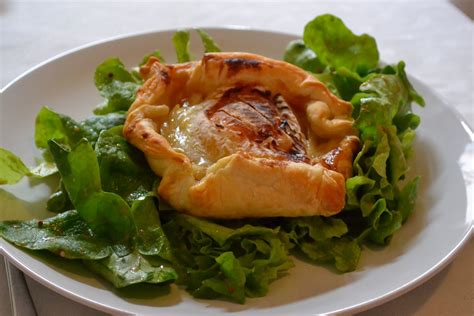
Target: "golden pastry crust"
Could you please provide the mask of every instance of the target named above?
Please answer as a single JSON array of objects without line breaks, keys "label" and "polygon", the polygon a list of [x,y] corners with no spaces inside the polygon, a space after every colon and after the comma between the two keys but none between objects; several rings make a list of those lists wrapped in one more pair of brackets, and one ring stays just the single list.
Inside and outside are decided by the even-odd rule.
[{"label": "golden pastry crust", "polygon": [[329,216],[336,214],[343,208],[345,200],[345,179],[351,174],[353,156],[360,144],[352,126],[351,105],[332,94],[325,85],[301,69],[287,63],[248,53],[213,53],[204,55],[201,61],[170,65],[162,64],[152,57],[140,70],[141,75],[146,79],[128,113],[124,128],[124,134],[128,141],[143,151],[153,171],[162,178],[158,191],[159,195],[177,210],[198,216],[218,218],[234,218],[284,216],[288,217],[318,215]]}]

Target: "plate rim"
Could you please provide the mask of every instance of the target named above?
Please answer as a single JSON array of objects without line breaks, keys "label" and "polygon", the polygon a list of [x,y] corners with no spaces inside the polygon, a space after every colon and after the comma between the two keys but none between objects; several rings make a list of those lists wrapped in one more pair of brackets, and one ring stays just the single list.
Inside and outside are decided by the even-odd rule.
[{"label": "plate rim", "polygon": [[31,67],[7,83],[4,87],[0,88],[0,94],[3,94],[11,86],[31,73],[56,60],[66,56],[94,46],[96,46],[110,42],[118,41],[133,37],[151,35],[157,33],[175,32],[179,30],[193,30],[200,29],[212,31],[212,30],[223,31],[229,30],[232,31],[245,31],[277,34],[286,36],[301,37],[297,34],[283,31],[274,31],[267,29],[261,29],[239,24],[227,24],[222,26],[204,25],[196,25],[173,28],[169,28],[131,32],[107,37],[89,42],[72,48],[59,53]]},{"label": "plate rim", "polygon": [[[35,71],[69,55],[74,54],[92,47],[97,46],[111,42],[121,41],[130,38],[163,33],[175,32],[180,29],[186,29],[190,30],[201,29],[208,31],[236,31],[266,33],[297,38],[302,38],[297,34],[288,32],[265,29],[254,28],[246,25],[234,25],[230,24],[219,26],[186,26],[175,28],[158,29],[127,33],[108,37],[90,42],[65,51],[55,55],[41,62],[25,71],[9,82],[0,90],[0,94],[6,93],[12,86]],[[450,264],[467,243],[474,234],[473,218],[470,218],[471,223],[464,233],[458,243],[440,260],[436,264],[416,278],[389,292],[361,303],[333,311],[329,314],[350,313],[361,312],[370,309],[397,298],[421,285],[430,279]],[[53,291],[76,302],[101,311],[115,313],[128,314],[128,312],[88,298],[60,286],[51,281],[29,268],[22,262],[13,256],[5,249],[4,244],[15,248],[16,250],[24,252],[24,250],[17,247],[0,238],[0,253],[12,264],[33,279]],[[415,77],[408,75],[411,81],[429,91],[439,102],[442,107],[454,114],[456,119],[462,126],[469,138],[471,142],[474,142],[474,130],[470,124],[458,110],[456,107],[450,107],[438,93],[420,80]],[[466,212],[472,206],[468,199]]]}]

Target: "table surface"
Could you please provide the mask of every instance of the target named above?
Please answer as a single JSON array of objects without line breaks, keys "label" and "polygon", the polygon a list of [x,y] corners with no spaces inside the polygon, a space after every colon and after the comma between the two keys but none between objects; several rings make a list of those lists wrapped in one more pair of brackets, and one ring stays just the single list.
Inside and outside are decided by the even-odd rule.
[{"label": "table surface", "polygon": [[[246,25],[255,28],[301,34],[305,23],[318,14],[329,12],[341,17],[355,33],[368,33],[376,37],[382,59],[387,62],[395,62],[402,58],[406,61],[409,73],[420,79],[435,91],[464,117],[470,126],[474,126],[473,85],[473,23],[467,15],[472,16],[474,10],[472,1],[360,1],[322,1],[268,2],[250,1],[193,2],[157,2],[145,1],[137,2],[113,1],[18,1],[0,0],[0,87],[4,87],[17,76],[39,63],[67,50],[97,40],[128,33],[192,26]],[[396,299],[362,313],[360,315],[474,315],[474,239],[471,238],[452,263],[423,285]],[[104,315],[99,312],[71,301],[51,291],[24,275],[11,265],[0,260],[0,315],[16,314],[21,315]],[[464,9],[464,13],[453,4]],[[10,304],[10,296],[14,303]]]}]

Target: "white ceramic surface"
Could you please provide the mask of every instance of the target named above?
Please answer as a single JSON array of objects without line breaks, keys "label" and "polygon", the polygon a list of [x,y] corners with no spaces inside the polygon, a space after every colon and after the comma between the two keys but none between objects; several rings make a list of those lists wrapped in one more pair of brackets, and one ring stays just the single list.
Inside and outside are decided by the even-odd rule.
[{"label": "white ceramic surface", "polygon": [[[58,259],[54,256],[22,251],[0,239],[0,245],[7,258],[22,270],[38,281],[72,299],[102,310],[117,313],[189,315],[199,313],[233,312],[239,315],[262,314],[316,314],[346,311],[359,311],[381,303],[397,296],[426,280],[450,261],[469,235],[472,228],[473,203],[472,198],[472,170],[463,170],[473,164],[463,162],[472,158],[472,134],[466,124],[431,91],[415,79],[413,84],[425,98],[427,105],[425,109],[415,108],[422,119],[416,142],[416,152],[412,165],[412,173],[422,175],[422,183],[415,213],[392,240],[389,247],[381,249],[364,249],[358,271],[345,274],[337,274],[325,268],[298,261],[289,274],[273,283],[267,296],[259,299],[249,299],[245,305],[240,305],[218,301],[196,300],[174,286],[167,294],[158,287],[144,285],[118,292],[77,263]],[[35,113],[44,105],[78,119],[87,117],[100,99],[94,87],[92,78],[95,67],[107,57],[118,56],[129,66],[133,66],[147,53],[158,48],[169,62],[175,60],[171,40],[173,30],[126,37],[99,43],[64,54],[35,68],[7,86],[1,93],[0,122],[0,145],[15,152],[31,165],[40,154],[34,147],[33,133]],[[44,184],[26,179],[17,185],[0,189],[0,220],[13,219],[42,218],[52,215],[44,210],[44,203],[55,185],[53,179]],[[249,51],[280,59],[286,45],[293,35],[238,29],[209,28],[209,32],[226,51]],[[199,41],[194,33],[191,46],[195,57],[201,55]]]}]

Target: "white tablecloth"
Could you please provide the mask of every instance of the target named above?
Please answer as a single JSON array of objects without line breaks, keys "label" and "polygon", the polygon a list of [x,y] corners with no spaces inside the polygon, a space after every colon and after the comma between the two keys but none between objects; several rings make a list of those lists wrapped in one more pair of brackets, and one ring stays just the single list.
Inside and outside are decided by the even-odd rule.
[{"label": "white tablecloth", "polygon": [[[228,1],[214,2],[197,1],[193,2],[115,1],[18,1],[0,0],[0,88],[22,73],[40,62],[64,51],[96,40],[127,33],[191,26],[245,25],[256,28],[301,34],[305,23],[318,14],[329,12],[341,17],[355,33],[365,32],[374,36],[377,40],[382,59],[387,62],[406,61],[409,73],[426,83],[454,108],[462,114],[470,125],[474,127],[473,84],[473,22],[449,1],[353,1],[267,2],[250,1],[232,2]],[[367,315],[474,315],[474,243],[472,239],[451,264],[426,283],[399,298],[363,313]],[[10,273],[6,273],[4,264],[0,259],[0,316],[15,312],[19,315],[96,315],[103,314],[73,302],[49,290],[27,277],[9,264]],[[454,0],[458,3],[472,16],[472,0]]]}]

